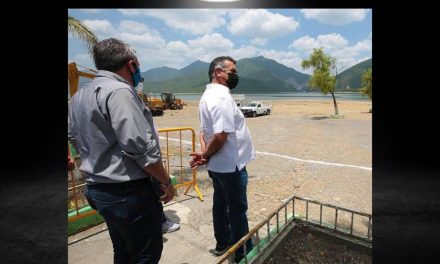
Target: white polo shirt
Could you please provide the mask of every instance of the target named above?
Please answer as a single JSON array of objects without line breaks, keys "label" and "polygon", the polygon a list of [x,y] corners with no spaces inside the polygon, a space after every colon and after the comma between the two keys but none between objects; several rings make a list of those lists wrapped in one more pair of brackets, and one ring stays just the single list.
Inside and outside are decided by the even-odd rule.
[{"label": "white polo shirt", "polygon": [[215,153],[211,156],[207,166],[208,170],[221,173],[229,173],[235,171],[237,166],[240,171],[249,161],[255,158],[255,150],[251,139],[250,132],[246,125],[244,116],[238,107],[230,94],[229,88],[223,85],[210,83],[206,85],[206,89],[200,101],[199,106],[200,130],[203,131],[205,139],[207,143],[211,140],[214,134],[225,132],[229,134],[224,145]]}]

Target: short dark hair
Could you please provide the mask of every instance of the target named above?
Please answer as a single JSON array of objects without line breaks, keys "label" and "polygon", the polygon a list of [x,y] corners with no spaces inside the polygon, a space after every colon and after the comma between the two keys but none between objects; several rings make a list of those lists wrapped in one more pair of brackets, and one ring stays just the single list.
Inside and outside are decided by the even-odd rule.
[{"label": "short dark hair", "polygon": [[226,68],[225,61],[230,61],[234,63],[232,64],[236,64],[236,61],[232,58],[229,56],[221,56],[216,58],[211,62],[211,63],[209,67],[209,73],[208,71],[209,77],[209,81],[211,82],[213,77],[213,73],[215,69],[219,68],[224,69]]},{"label": "short dark hair", "polygon": [[129,44],[117,39],[113,38],[109,38],[98,42],[93,46],[93,56],[96,68],[99,70],[105,70],[115,72],[119,70],[130,60],[137,60],[134,49],[129,46]]}]

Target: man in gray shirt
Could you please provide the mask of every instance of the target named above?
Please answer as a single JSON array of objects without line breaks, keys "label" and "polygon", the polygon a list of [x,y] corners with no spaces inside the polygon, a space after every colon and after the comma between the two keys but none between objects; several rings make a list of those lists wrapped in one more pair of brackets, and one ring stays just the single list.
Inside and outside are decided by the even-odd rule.
[{"label": "man in gray shirt", "polygon": [[72,98],[70,117],[70,133],[81,156],[82,162],[80,169],[87,177],[86,195],[90,204],[105,218],[112,241],[114,250],[114,263],[158,263],[163,247],[162,232],[161,228],[163,211],[161,200],[166,204],[173,198],[175,191],[170,178],[163,166],[157,135],[153,123],[152,114],[136,93],[135,88],[141,80],[139,62],[133,49],[127,44],[114,38],[99,41],[93,48],[93,58],[98,72],[95,79],[76,93]]}]

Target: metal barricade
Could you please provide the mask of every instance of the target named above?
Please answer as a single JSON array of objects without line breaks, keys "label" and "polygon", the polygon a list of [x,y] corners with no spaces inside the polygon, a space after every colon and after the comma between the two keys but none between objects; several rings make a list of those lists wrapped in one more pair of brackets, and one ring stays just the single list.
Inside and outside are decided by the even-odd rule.
[{"label": "metal barricade", "polygon": [[[228,251],[223,254],[217,263],[219,264],[228,261],[228,263],[234,263],[234,254],[239,248],[243,246],[244,254],[244,259],[239,263],[254,263],[257,258],[264,252],[273,241],[277,240],[279,235],[294,221],[305,222],[311,225],[321,227],[336,233],[338,233],[363,241],[370,243],[372,242],[371,230],[372,226],[372,215],[320,202],[306,198],[293,196],[288,199],[261,222],[251,230],[247,234],[231,247]],[[367,234],[355,234],[353,231],[353,222],[354,216],[358,216],[368,218]],[[345,212],[351,215],[350,229],[345,229],[338,225],[338,212]],[[331,208],[335,210],[334,223],[335,224],[331,225],[323,221],[323,208]],[[319,206],[320,210],[319,216],[319,220],[310,218],[310,209],[309,204],[314,204]],[[296,206],[294,201],[301,201],[305,203],[305,215],[298,214],[298,203]],[[250,239],[254,241],[253,255],[248,253],[252,252],[246,249],[246,242]],[[266,232],[266,236],[261,240],[261,232]],[[280,215],[284,215],[284,221],[280,220]],[[289,212],[291,209],[291,215]]]},{"label": "metal barricade", "polygon": [[[196,143],[195,138],[195,130],[189,127],[177,127],[175,128],[166,128],[158,130],[160,134],[165,134],[165,137],[160,139],[162,153],[162,157],[164,161],[167,172],[172,176],[178,175],[178,180],[175,185],[175,189],[186,187],[184,194],[186,194],[192,186],[197,194],[200,201],[204,201],[203,196],[200,191],[197,182],[197,174],[196,170],[192,170],[189,165],[190,155],[189,157],[190,152],[194,152]],[[183,141],[182,132],[191,132],[191,134],[185,136],[190,137],[191,148],[183,148],[183,143],[190,143],[184,140]],[[170,137],[170,134],[178,134],[178,138],[174,138]],[[188,180],[188,174],[191,174]]]},{"label": "metal barricade", "polygon": [[[192,170],[189,165],[190,153],[195,151],[195,131],[189,127],[178,127],[174,128],[166,128],[158,130],[160,134],[165,134],[164,140],[159,140],[161,145],[162,156],[165,168],[169,174],[177,174],[177,178],[181,180],[173,182],[176,189],[186,187],[184,194],[188,192],[191,187],[194,187],[200,201],[204,200],[197,184],[197,175],[196,170]],[[70,223],[97,214],[97,212],[89,207],[87,200],[85,197],[84,192],[87,185],[84,178],[77,168],[80,166],[80,157],[69,141],[69,148],[70,156],[75,159],[75,171],[68,171],[68,222]],[[191,143],[191,149],[184,149],[182,144],[183,142],[182,133],[190,131],[190,135],[185,135],[190,138],[190,141],[184,143]],[[169,137],[173,133],[178,133],[178,139]],[[187,179],[187,174],[190,174],[190,179]],[[191,151],[187,153],[183,150],[188,150]],[[172,169],[179,168],[176,170]]]}]

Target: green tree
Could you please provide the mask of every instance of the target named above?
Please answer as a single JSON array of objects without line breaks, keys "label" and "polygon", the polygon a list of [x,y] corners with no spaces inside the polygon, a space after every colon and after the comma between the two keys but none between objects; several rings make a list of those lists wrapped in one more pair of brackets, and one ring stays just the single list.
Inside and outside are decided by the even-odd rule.
[{"label": "green tree", "polygon": [[367,70],[363,72],[361,79],[361,87],[362,85],[361,91],[362,91],[364,95],[368,95],[369,98],[372,99],[372,70],[373,69],[369,68]]},{"label": "green tree", "polygon": [[[339,115],[337,103],[334,95],[336,88],[336,82],[337,72],[336,59],[327,55],[323,52],[322,48],[317,49],[315,48],[309,58],[302,61],[301,65],[303,69],[313,68],[313,73],[309,81],[309,86],[313,89],[319,88],[321,92],[325,95],[329,93],[332,94],[335,111],[335,115]],[[332,75],[332,70],[335,70],[335,75]]]},{"label": "green tree", "polygon": [[74,36],[72,37],[78,38],[84,41],[90,53],[92,53],[92,51],[93,45],[97,43],[98,39],[94,33],[83,23],[79,20],[73,17],[69,16],[68,17],[68,31]]}]

